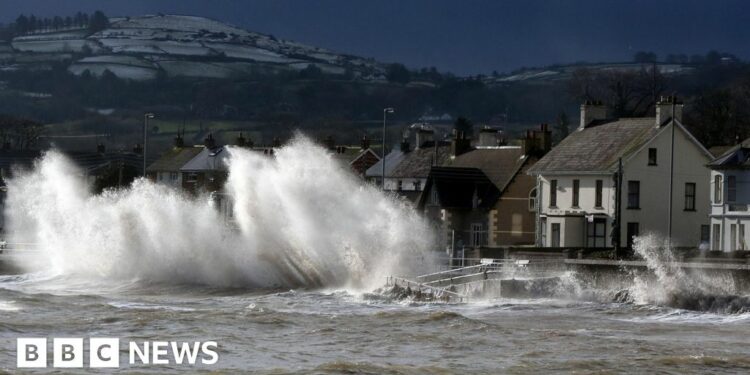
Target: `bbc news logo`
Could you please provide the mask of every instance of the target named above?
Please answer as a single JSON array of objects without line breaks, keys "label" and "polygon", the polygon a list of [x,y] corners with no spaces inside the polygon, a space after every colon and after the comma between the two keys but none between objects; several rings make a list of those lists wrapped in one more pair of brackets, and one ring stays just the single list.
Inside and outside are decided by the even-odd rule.
[{"label": "bbc news logo", "polygon": [[[133,365],[165,365],[169,364],[186,365],[194,365],[198,363],[205,365],[214,365],[220,360],[217,352],[218,346],[215,341],[198,342],[154,341],[128,342],[128,364]],[[84,338],[52,338],[52,366],[56,368],[84,368]],[[116,368],[120,366],[120,340],[116,338],[89,338],[88,367],[95,368]],[[48,338],[17,338],[17,368],[46,368],[48,364]]]}]

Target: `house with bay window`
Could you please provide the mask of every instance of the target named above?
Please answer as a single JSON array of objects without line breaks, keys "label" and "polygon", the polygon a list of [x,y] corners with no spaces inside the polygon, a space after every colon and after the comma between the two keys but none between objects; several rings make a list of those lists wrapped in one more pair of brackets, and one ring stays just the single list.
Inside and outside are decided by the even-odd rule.
[{"label": "house with bay window", "polygon": [[656,117],[640,118],[610,118],[602,102],[587,102],[581,105],[580,126],[531,168],[528,173],[537,177],[537,246],[546,247],[596,248],[631,247],[635,236],[649,232],[671,235],[675,247],[695,247],[708,240],[708,197],[711,154],[690,133],[681,123],[682,105],[673,98],[663,98],[656,106]]},{"label": "house with bay window", "polygon": [[747,231],[750,227],[750,138],[721,155],[710,163],[711,175],[710,180],[711,186],[710,239],[710,249],[717,251],[739,251],[748,250],[749,237]]}]

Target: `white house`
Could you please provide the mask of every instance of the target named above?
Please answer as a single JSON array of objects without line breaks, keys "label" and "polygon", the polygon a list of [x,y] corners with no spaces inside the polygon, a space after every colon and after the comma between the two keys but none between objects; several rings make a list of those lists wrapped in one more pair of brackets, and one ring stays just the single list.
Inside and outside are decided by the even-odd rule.
[{"label": "white house", "polygon": [[180,170],[183,166],[197,155],[203,150],[203,146],[185,147],[182,136],[178,135],[174,140],[174,147],[166,152],[147,168],[147,176],[153,181],[178,189],[182,188],[184,177]]},{"label": "white house", "polygon": [[[605,106],[598,102],[587,102],[581,106],[580,126],[530,169],[528,173],[537,176],[537,245],[547,247],[604,248],[619,246],[631,247],[633,237],[650,231],[667,235],[671,230],[673,245],[679,247],[694,247],[708,240],[708,180],[710,173],[707,165],[713,157],[681,124],[682,104],[671,98],[663,98],[656,106],[656,117],[608,119]],[[622,171],[622,178],[618,181],[618,171]]]},{"label": "white house", "polygon": [[710,163],[711,172],[710,181],[711,187],[710,191],[711,207],[710,220],[711,224],[710,245],[710,250],[729,251],[748,250],[748,236],[746,228],[750,228],[750,138],[728,151]]}]

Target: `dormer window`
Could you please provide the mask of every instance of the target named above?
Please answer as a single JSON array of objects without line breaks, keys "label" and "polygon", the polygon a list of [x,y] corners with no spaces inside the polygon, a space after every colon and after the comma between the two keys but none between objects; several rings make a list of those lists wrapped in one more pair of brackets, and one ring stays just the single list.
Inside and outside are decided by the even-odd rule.
[{"label": "dormer window", "polygon": [[657,165],[657,149],[655,148],[649,148],[648,151],[648,164],[649,166],[653,166]]}]

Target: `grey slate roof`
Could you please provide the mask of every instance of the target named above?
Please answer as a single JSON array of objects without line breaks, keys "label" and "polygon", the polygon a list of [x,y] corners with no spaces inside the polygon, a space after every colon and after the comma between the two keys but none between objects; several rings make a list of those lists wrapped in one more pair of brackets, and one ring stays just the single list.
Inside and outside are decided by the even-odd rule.
[{"label": "grey slate roof", "polygon": [[191,147],[173,148],[164,154],[147,168],[147,172],[159,172],[178,171],[188,162],[205,148],[199,146],[197,147]]},{"label": "grey slate roof", "polygon": [[509,146],[510,147],[488,148],[481,148],[472,150],[458,156],[446,165],[453,167],[477,168],[483,172],[496,187],[501,192],[507,185],[527,159],[521,147],[517,147]]},{"label": "grey slate roof", "polygon": [[[386,167],[385,176],[391,176],[395,168],[401,163],[404,158],[406,154],[400,150],[396,149],[387,154],[385,158]],[[382,177],[382,165],[383,161],[382,159],[366,170],[365,177]]]},{"label": "grey slate roof", "polygon": [[229,152],[223,147],[213,149],[203,148],[199,153],[180,168],[180,171],[185,172],[221,171],[227,171],[227,166],[226,161],[229,156]]},{"label": "grey slate roof", "polygon": [[[478,168],[450,167],[433,167],[425,186],[425,192],[431,191],[434,185],[437,189],[438,199],[442,208],[457,208],[470,209],[474,208],[474,197],[478,199],[476,208],[490,208],[497,200],[501,193],[493,181],[488,178],[483,171]],[[426,203],[428,194],[422,194],[417,203],[419,208],[424,208]]]},{"label": "grey slate roof", "polygon": [[530,168],[528,174],[579,172],[606,172],[614,170],[619,158],[624,157],[637,149],[657,134],[662,129],[655,126],[655,118],[624,118],[617,120],[611,120],[593,124],[582,130],[577,130],[573,132]]},{"label": "grey slate roof", "polygon": [[402,161],[394,169],[390,177],[399,178],[427,178],[430,172],[431,167],[444,165],[451,156],[451,149],[450,145],[439,145],[436,151],[435,147],[426,147],[411,151],[405,155]]}]

